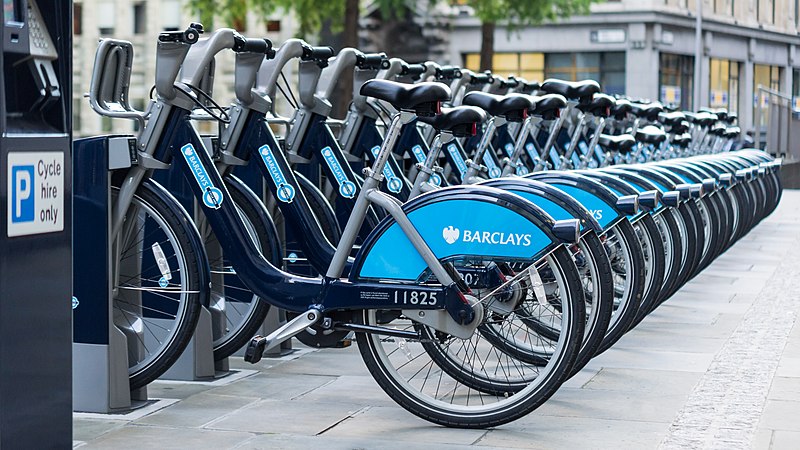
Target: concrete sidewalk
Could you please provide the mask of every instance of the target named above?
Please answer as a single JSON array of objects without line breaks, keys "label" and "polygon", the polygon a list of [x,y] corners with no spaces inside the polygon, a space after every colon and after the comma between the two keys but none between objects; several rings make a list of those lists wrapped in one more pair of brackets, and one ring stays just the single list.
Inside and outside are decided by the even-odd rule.
[{"label": "concrete sidewalk", "polygon": [[74,439],[80,448],[323,448],[327,449],[494,448],[721,448],[800,449],[800,326],[796,325],[800,302],[800,191],[786,191],[778,209],[612,348],[594,360],[536,412],[516,422],[492,430],[455,430],[431,425],[395,405],[370,377],[355,348],[312,351],[295,342],[303,350],[282,359],[266,359],[254,366],[233,358],[232,367],[256,372],[240,372],[240,378],[219,384],[156,382],[149,387],[150,397],[180,400],[164,408],[138,418],[74,416]]}]

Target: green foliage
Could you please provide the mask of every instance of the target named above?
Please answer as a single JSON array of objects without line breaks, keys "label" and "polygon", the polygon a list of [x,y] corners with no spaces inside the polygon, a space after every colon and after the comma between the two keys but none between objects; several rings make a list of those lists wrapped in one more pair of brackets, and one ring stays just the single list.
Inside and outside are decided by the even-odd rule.
[{"label": "green foliage", "polygon": [[603,0],[467,0],[466,4],[473,8],[477,17],[483,22],[502,24],[512,28],[528,25],[534,25],[564,17],[588,13],[591,4]]},{"label": "green foliage", "polygon": [[186,3],[188,8],[191,13],[196,15],[197,19],[208,29],[212,29],[214,25],[214,16],[220,6],[216,0],[190,0]]},{"label": "green foliage", "polygon": [[[198,16],[204,25],[210,29],[213,28],[213,17],[218,15],[223,21],[223,26],[232,26],[241,18],[245,17],[247,11],[252,11],[265,18],[277,12],[288,14],[293,13],[295,18],[298,22],[298,36],[305,37],[319,33],[323,21],[330,19],[332,31],[337,32],[341,31],[344,23],[345,5],[345,0],[195,0],[187,0],[189,10]],[[414,2],[403,0],[378,0],[377,2],[384,16],[390,16]]]}]

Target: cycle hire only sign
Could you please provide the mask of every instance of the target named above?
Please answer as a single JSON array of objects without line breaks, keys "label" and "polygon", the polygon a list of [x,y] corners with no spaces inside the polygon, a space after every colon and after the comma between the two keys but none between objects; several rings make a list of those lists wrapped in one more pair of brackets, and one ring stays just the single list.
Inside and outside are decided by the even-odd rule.
[{"label": "cycle hire only sign", "polygon": [[9,237],[64,231],[64,154],[60,152],[9,152],[7,164],[8,170],[8,192],[7,231]]}]

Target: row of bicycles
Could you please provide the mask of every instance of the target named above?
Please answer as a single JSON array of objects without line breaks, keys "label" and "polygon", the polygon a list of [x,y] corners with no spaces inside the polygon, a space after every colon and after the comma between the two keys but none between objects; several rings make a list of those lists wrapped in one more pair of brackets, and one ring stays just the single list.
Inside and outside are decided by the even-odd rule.
[{"label": "row of bicycles", "polygon": [[[129,41],[100,40],[88,98],[94,110],[105,117],[133,120],[139,125],[124,153],[130,162],[111,170],[111,228],[114,325],[138,344],[128,355],[130,388],[142,387],[163,374],[188,346],[201,308],[215,309],[224,320],[214,338],[214,356],[222,360],[245,346],[245,361],[258,362],[266,351],[294,337],[313,347],[342,347],[353,338],[370,374],[387,394],[410,413],[444,426],[475,428],[495,426],[518,419],[544,403],[562,383],[611,346],[771,212],[780,200],[779,162],[760,150],[743,149],[735,115],[722,110],[693,113],[666,110],[661,104],[606,96],[595,81],[573,82],[551,79],[541,84],[432,63],[414,64],[349,48],[337,52],[292,38],[275,49],[269,40],[246,38],[228,28],[204,34],[202,26],[194,23],[185,30],[160,34],[156,50],[156,78],[147,110],[134,110],[128,100],[134,49]],[[233,51],[234,101],[222,107],[212,96],[217,54]],[[343,80],[355,81],[345,119],[332,119],[332,97]],[[255,336],[271,306],[286,311],[289,320],[266,336]],[[75,153],[107,146],[108,136],[76,140]],[[294,110],[290,118],[277,115],[272,104],[279,91]],[[290,64],[297,64],[297,96],[283,73]],[[211,121],[219,129],[212,136],[199,133]]]}]

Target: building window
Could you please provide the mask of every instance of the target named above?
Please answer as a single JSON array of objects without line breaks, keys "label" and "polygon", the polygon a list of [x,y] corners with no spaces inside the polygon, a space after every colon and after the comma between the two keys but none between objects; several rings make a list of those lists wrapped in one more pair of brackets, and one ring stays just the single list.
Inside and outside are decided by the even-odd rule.
[{"label": "building window", "polygon": [[[514,74],[530,81],[542,81],[547,78],[556,78],[574,81],[588,79],[599,81],[604,92],[612,94],[623,94],[625,90],[625,52],[607,52],[605,53],[497,53],[493,56],[492,65],[492,72],[502,76]],[[465,67],[471,70],[479,70],[480,56],[477,52],[464,55]]]},{"label": "building window", "polygon": [[146,32],[146,6],[144,2],[143,2],[133,4],[133,30],[134,34],[142,34]]},{"label": "building window", "polygon": [[780,90],[781,68],[777,66],[754,64],[753,69],[753,93],[754,117],[756,117],[756,111],[759,107],[759,101],[762,108],[761,123],[755,125],[766,125],[768,118],[768,111],[767,104],[769,97],[768,95],[759,95],[759,86],[778,92]]},{"label": "building window", "polygon": [[772,24],[776,24],[776,1],[774,0],[772,0],[770,1],[771,5],[771,22]]},{"label": "building window", "polygon": [[280,32],[281,30],[281,24],[280,20],[268,20],[267,23],[266,27],[268,32]]},{"label": "building window", "polygon": [[739,99],[739,80],[741,67],[739,62],[733,61],[730,66],[730,72],[728,88],[729,92],[729,102],[728,109],[733,112],[737,112],[740,110]]},{"label": "building window", "polygon": [[734,0],[714,0],[714,13],[721,15],[734,16]]},{"label": "building window", "polygon": [[73,35],[82,35],[82,4],[78,3],[73,3]]},{"label": "building window", "polygon": [[659,90],[660,94],[659,98],[662,103],[674,105],[684,110],[693,110],[692,104],[694,63],[694,58],[691,56],[680,55],[665,53],[660,53],[660,73]]},{"label": "building window", "polygon": [[181,12],[181,4],[180,0],[163,0],[159,9],[159,16],[162,17],[162,26],[165,31],[175,31],[180,30],[182,17]]},{"label": "building window", "polygon": [[793,108],[796,110],[800,110],[800,70],[796,69],[793,72],[792,86]]},{"label": "building window", "polygon": [[625,79],[626,77],[626,54],[623,52],[607,52],[601,54],[600,75],[600,80],[601,86],[604,92],[610,94],[624,94],[626,85]]},{"label": "building window", "polygon": [[97,4],[96,16],[98,29],[101,35],[113,35],[115,28],[116,6],[114,2],[106,0]]},{"label": "building window", "polygon": [[710,58],[710,67],[709,106],[713,108],[725,108],[734,112],[738,111],[739,69],[739,62],[712,58]]},{"label": "building window", "polygon": [[[521,77],[529,81],[543,81],[545,74],[545,57],[543,53],[495,53],[492,62],[492,72],[502,76],[513,75]],[[480,53],[469,53],[464,56],[464,66],[469,69],[474,71],[478,71],[480,66]]]},{"label": "building window", "polygon": [[545,58],[545,78],[557,78],[572,81],[591,79],[598,81],[603,91],[610,94],[625,94],[625,52],[586,53],[548,53]]},{"label": "building window", "polygon": [[762,21],[770,21],[766,23],[775,24],[776,22],[776,9],[775,0],[756,0],[756,8],[757,22],[762,24]]},{"label": "building window", "polygon": [[780,75],[781,68],[777,66],[754,64],[754,93],[757,93],[758,86],[760,85],[766,88],[776,91],[780,90]]}]

